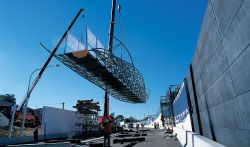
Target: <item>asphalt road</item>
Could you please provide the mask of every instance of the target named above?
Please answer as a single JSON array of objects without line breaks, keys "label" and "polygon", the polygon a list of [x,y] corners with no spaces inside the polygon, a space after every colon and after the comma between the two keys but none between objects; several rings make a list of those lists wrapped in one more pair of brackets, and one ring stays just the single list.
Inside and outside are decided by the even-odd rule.
[{"label": "asphalt road", "polygon": [[180,143],[177,139],[171,138],[166,137],[166,136],[163,132],[163,130],[151,130],[146,137],[146,141],[139,143],[138,143],[133,147],[182,147]]}]

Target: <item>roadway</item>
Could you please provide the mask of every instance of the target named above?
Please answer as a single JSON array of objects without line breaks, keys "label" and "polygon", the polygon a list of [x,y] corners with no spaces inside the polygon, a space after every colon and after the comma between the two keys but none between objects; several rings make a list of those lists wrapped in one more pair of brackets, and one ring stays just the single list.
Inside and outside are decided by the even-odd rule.
[{"label": "roadway", "polygon": [[[162,131],[164,130],[156,129],[158,130],[152,129],[144,129],[146,130],[141,130],[140,133],[136,133],[134,129],[134,131],[127,131],[120,133],[112,134],[111,137],[111,147],[162,147],[181,147],[180,143],[176,138],[172,137],[167,137],[167,135]],[[26,144],[14,145],[10,145],[8,146],[15,147],[25,146],[32,147],[41,147],[45,146],[47,147],[51,146],[56,147],[54,146],[75,147],[102,147],[103,137],[98,137],[100,138],[96,138],[81,140],[67,140],[69,139],[61,140],[57,140],[42,142],[37,143],[39,144]]]}]

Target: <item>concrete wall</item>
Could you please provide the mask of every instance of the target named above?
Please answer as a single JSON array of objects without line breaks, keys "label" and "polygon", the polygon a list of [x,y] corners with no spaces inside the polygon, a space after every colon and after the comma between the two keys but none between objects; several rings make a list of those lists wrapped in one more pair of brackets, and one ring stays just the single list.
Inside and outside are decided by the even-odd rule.
[{"label": "concrete wall", "polygon": [[176,136],[179,141],[183,147],[225,147],[224,145],[220,144],[209,139],[203,136],[197,134],[190,131],[185,130],[180,128],[174,127],[174,133],[175,133],[178,135]]},{"label": "concrete wall", "polygon": [[[192,62],[194,81],[196,93],[197,95],[198,105],[195,105],[194,100],[194,90],[189,88],[193,110],[193,116],[195,131],[199,132],[197,120],[197,113],[195,107],[198,107],[202,126],[203,135],[227,146],[250,146],[250,0],[209,0],[208,4],[197,44]],[[190,73],[189,71],[187,78],[189,86],[191,84]]]},{"label": "concrete wall", "polygon": [[5,127],[9,125],[9,119],[6,117],[4,117],[6,116],[1,113],[0,114],[0,126]]},{"label": "concrete wall", "polygon": [[75,111],[65,110],[57,108],[47,107],[45,106],[43,109],[42,120],[42,124],[41,128],[42,134],[48,134],[65,133],[69,133],[75,131],[80,131],[80,129],[76,124],[79,120],[80,118],[83,122],[82,118],[83,119],[82,117],[78,118]]},{"label": "concrete wall", "polygon": [[193,87],[193,84],[192,83],[190,71],[189,71],[186,78],[187,80],[188,88],[190,96],[191,105],[191,109],[192,108],[190,113],[193,121],[194,132],[198,133],[199,135],[200,133],[200,131],[198,121],[198,117],[197,110],[196,108],[198,107],[195,102]]},{"label": "concrete wall", "polygon": [[[10,145],[17,144],[31,143],[34,142],[34,137],[32,136],[22,136],[18,137],[4,138],[0,138],[0,146]],[[70,135],[67,133],[64,133],[60,134],[51,134],[43,135],[45,134],[39,135],[38,140],[41,141],[55,139],[66,138]]]}]

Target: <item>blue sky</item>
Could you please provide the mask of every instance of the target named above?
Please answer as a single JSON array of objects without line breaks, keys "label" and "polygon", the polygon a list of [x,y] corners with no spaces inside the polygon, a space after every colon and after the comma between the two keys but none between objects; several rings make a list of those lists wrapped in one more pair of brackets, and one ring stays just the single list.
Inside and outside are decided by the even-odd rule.
[{"label": "blue sky", "polygon": [[[130,104],[119,101],[111,97],[110,101],[111,113],[120,114],[141,118],[145,115],[155,113],[159,108],[159,104],[160,96],[165,95],[168,85],[181,83],[186,74],[193,55],[205,11],[207,4],[207,0],[183,0],[179,1],[173,0],[118,0],[118,3],[122,5],[122,39],[131,52],[135,66],[139,69],[143,76],[147,87],[150,91],[150,96],[146,104]],[[63,1],[59,0],[35,0],[16,1],[1,0],[0,7],[0,94],[10,93],[16,95],[18,104],[26,93],[29,76],[34,69],[42,67],[44,63],[49,55],[38,43],[42,42],[51,50],[54,46],[55,38],[62,35],[80,8],[84,8],[84,24],[88,25],[93,33],[106,45],[108,41],[107,35],[109,28],[111,0],[79,0],[71,1],[67,0]],[[55,59],[53,59],[50,64],[51,65],[58,63],[62,66],[58,68],[50,68],[46,70],[42,78],[34,90],[28,105],[34,108],[42,107],[44,105],[55,107],[61,107],[61,103],[65,101],[65,108],[73,110],[72,106],[75,104],[78,99],[87,99],[92,98],[96,101],[99,101],[103,110],[104,95],[104,91],[81,77],[72,71]],[[115,33],[119,37],[119,31]],[[117,22],[116,29],[119,27]]]}]

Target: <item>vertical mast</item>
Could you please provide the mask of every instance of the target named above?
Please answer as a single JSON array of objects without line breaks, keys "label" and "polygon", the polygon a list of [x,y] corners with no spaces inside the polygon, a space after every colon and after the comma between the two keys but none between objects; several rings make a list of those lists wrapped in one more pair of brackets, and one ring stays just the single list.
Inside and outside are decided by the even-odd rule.
[{"label": "vertical mast", "polygon": [[109,51],[112,52],[113,46],[113,42],[114,30],[115,18],[115,14],[116,0],[112,0],[112,5],[111,14],[110,25],[109,40]]},{"label": "vertical mast", "polygon": [[[109,38],[109,51],[112,52],[113,46],[113,38],[114,34],[115,14],[116,0],[112,0],[112,4],[111,15],[110,23]],[[105,91],[105,97],[104,112],[104,116],[107,116],[108,118],[109,114],[109,97],[107,91]]]},{"label": "vertical mast", "polygon": [[[110,138],[111,130],[111,126],[109,118],[110,118],[109,115],[109,98],[107,90],[105,92],[104,112],[104,115],[106,125],[105,123],[104,128],[104,139],[103,146],[105,147],[110,146]],[[112,0],[111,18],[110,24],[109,41],[109,51],[112,52],[113,46],[113,39],[114,31],[114,27],[115,21],[114,23],[115,18],[115,14],[116,0]],[[107,123],[106,121],[107,119],[108,121]]]}]

